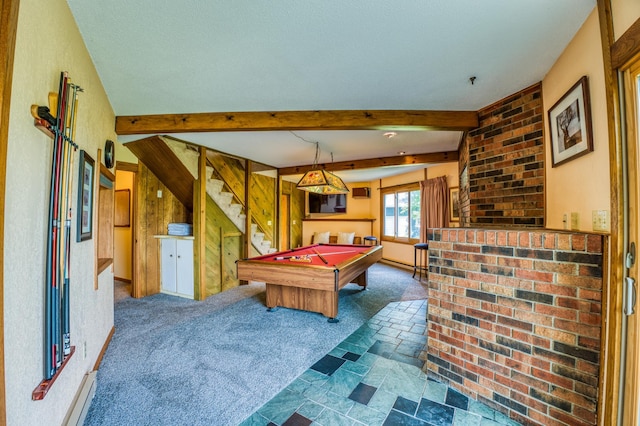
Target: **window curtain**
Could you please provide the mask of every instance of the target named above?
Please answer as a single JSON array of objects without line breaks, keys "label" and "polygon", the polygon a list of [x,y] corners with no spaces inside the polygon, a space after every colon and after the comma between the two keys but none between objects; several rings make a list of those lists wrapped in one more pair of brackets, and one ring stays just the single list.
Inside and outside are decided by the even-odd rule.
[{"label": "window curtain", "polygon": [[427,230],[430,228],[442,228],[448,226],[448,203],[449,194],[446,176],[443,176],[426,180],[420,182],[421,194],[421,229],[420,242],[427,242]]}]

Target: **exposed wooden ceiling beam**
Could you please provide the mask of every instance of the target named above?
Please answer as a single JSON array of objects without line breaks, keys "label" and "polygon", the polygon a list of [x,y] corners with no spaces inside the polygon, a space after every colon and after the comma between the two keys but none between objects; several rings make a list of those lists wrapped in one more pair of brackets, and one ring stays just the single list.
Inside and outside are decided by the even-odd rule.
[{"label": "exposed wooden ceiling beam", "polygon": [[[409,165],[418,164],[452,162],[458,160],[458,151],[446,152],[421,154],[369,159],[348,161],[319,164],[315,167],[325,169],[331,172],[349,170],[364,169],[388,166]],[[314,168],[313,164],[309,165],[287,167],[278,169],[278,175],[289,175],[301,174]]]},{"label": "exposed wooden ceiling beam", "polygon": [[117,135],[182,133],[195,132],[263,131],[312,130],[442,130],[465,131],[479,127],[477,111],[435,111],[413,110],[338,110],[336,111],[284,111],[262,112],[232,112],[118,116],[116,120],[116,131]]}]

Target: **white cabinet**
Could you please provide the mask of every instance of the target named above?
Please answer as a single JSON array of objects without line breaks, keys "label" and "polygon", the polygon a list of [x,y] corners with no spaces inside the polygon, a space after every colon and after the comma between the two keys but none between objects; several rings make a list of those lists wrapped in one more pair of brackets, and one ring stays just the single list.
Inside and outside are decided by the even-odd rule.
[{"label": "white cabinet", "polygon": [[175,238],[161,238],[161,292],[186,297],[193,299],[194,295],[194,270],[193,247],[193,239]]}]

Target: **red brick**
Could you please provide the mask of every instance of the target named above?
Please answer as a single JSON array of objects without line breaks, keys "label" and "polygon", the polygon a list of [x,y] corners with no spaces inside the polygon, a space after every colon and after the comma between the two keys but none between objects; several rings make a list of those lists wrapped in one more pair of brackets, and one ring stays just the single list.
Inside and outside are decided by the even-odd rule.
[{"label": "red brick", "polygon": [[582,234],[573,234],[571,240],[571,249],[574,251],[585,251],[586,249],[586,239],[587,241],[586,235]]},{"label": "red brick", "polygon": [[547,381],[551,384],[559,386],[561,388],[573,388],[573,381],[567,378],[560,376],[554,374],[537,368],[532,368],[532,375],[537,378]]},{"label": "red brick", "polygon": [[531,243],[531,234],[528,232],[520,232],[519,235],[518,242],[518,246],[521,247],[526,247],[526,248],[530,247]]},{"label": "red brick", "polygon": [[574,320],[574,321],[578,319],[578,313],[576,310],[558,307],[553,306],[544,304],[536,304],[535,308],[535,312],[552,317],[565,319],[566,320]]},{"label": "red brick", "polygon": [[573,286],[587,289],[600,290],[602,289],[602,279],[584,276],[579,276],[559,274],[557,276],[557,283],[560,284],[569,285]]},{"label": "red brick", "polygon": [[554,295],[558,296],[562,296],[575,297],[578,291],[573,287],[568,286],[564,285],[558,285],[551,283],[534,283],[534,289],[536,292]]},{"label": "red brick", "polygon": [[602,246],[603,237],[598,235],[588,235],[587,238],[587,251],[591,253],[603,253]]},{"label": "red brick", "polygon": [[494,380],[494,373],[491,369],[484,368],[474,363],[466,363],[465,366],[466,369],[474,373],[487,378],[491,380]]},{"label": "red brick", "polygon": [[546,406],[544,413],[534,410],[530,410],[528,414],[530,418],[541,423],[546,426],[567,426],[567,424],[558,420],[553,419],[549,417],[546,413]]},{"label": "red brick", "polygon": [[595,415],[592,422],[588,421],[581,420],[575,416],[572,415],[564,411],[562,411],[552,407],[549,407],[549,415],[553,418],[557,419],[563,422],[564,425],[579,426],[591,426],[596,424],[595,419]]},{"label": "red brick", "polygon": [[515,258],[509,257],[500,257],[496,263],[501,266],[505,266],[514,267],[522,269],[534,269],[534,260],[532,259]]},{"label": "red brick", "polygon": [[600,314],[587,313],[581,312],[579,315],[579,322],[583,323],[584,324],[595,325],[600,326],[601,324],[602,318]]},{"label": "red brick", "polygon": [[[514,400],[531,409],[536,410],[542,412],[547,410],[547,405],[540,401],[532,398],[527,395],[528,391],[528,387],[523,385],[518,386],[520,387],[513,387],[511,393],[510,397]],[[513,381],[510,383],[514,383]]]},{"label": "red brick", "polygon": [[588,423],[579,423],[582,424],[596,424],[596,412],[584,408],[579,406],[575,406],[573,410],[573,413],[579,418],[583,420]]},{"label": "red brick", "polygon": [[556,247],[556,235],[558,234],[549,232],[544,234],[544,239],[543,248],[550,249],[555,249]]},{"label": "red brick", "polygon": [[567,308],[573,309],[585,312],[591,312],[591,302],[572,298],[558,297],[555,302],[557,306]]},{"label": "red brick", "polygon": [[515,269],[514,273],[516,277],[526,279],[537,281],[549,282],[553,282],[554,274],[546,272],[535,271],[520,269]]},{"label": "red brick", "polygon": [[584,408],[590,411],[595,412],[596,408],[596,403],[591,399],[567,389],[567,387],[558,387],[551,390],[551,395],[563,400]]},{"label": "red brick", "polygon": [[536,259],[534,269],[542,271],[555,272],[566,274],[571,274],[576,275],[578,271],[577,264],[551,261],[537,260]]},{"label": "red brick", "polygon": [[580,289],[579,292],[578,297],[582,299],[592,300],[600,302],[601,300],[602,295],[600,291],[590,290],[584,289]]},{"label": "red brick", "polygon": [[557,248],[561,250],[570,250],[571,248],[571,239],[569,235],[563,234],[558,234],[557,237]]},{"label": "red brick", "polygon": [[549,392],[550,388],[549,383],[543,380],[538,379],[525,374],[519,373],[521,372],[513,371],[512,376],[513,380],[517,381],[531,387],[534,387],[540,390],[545,392]]},{"label": "red brick", "polygon": [[579,346],[588,348],[599,351],[601,347],[601,343],[600,338],[591,338],[583,336],[579,336],[578,339],[578,344]]}]

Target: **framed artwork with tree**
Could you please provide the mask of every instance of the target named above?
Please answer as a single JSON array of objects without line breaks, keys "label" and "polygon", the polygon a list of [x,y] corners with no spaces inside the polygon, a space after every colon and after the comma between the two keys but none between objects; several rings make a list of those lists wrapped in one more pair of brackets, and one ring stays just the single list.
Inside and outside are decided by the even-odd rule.
[{"label": "framed artwork with tree", "polygon": [[569,161],[593,151],[593,142],[588,83],[587,77],[583,76],[554,106],[550,108],[548,114],[552,156],[552,166],[555,167]]}]

